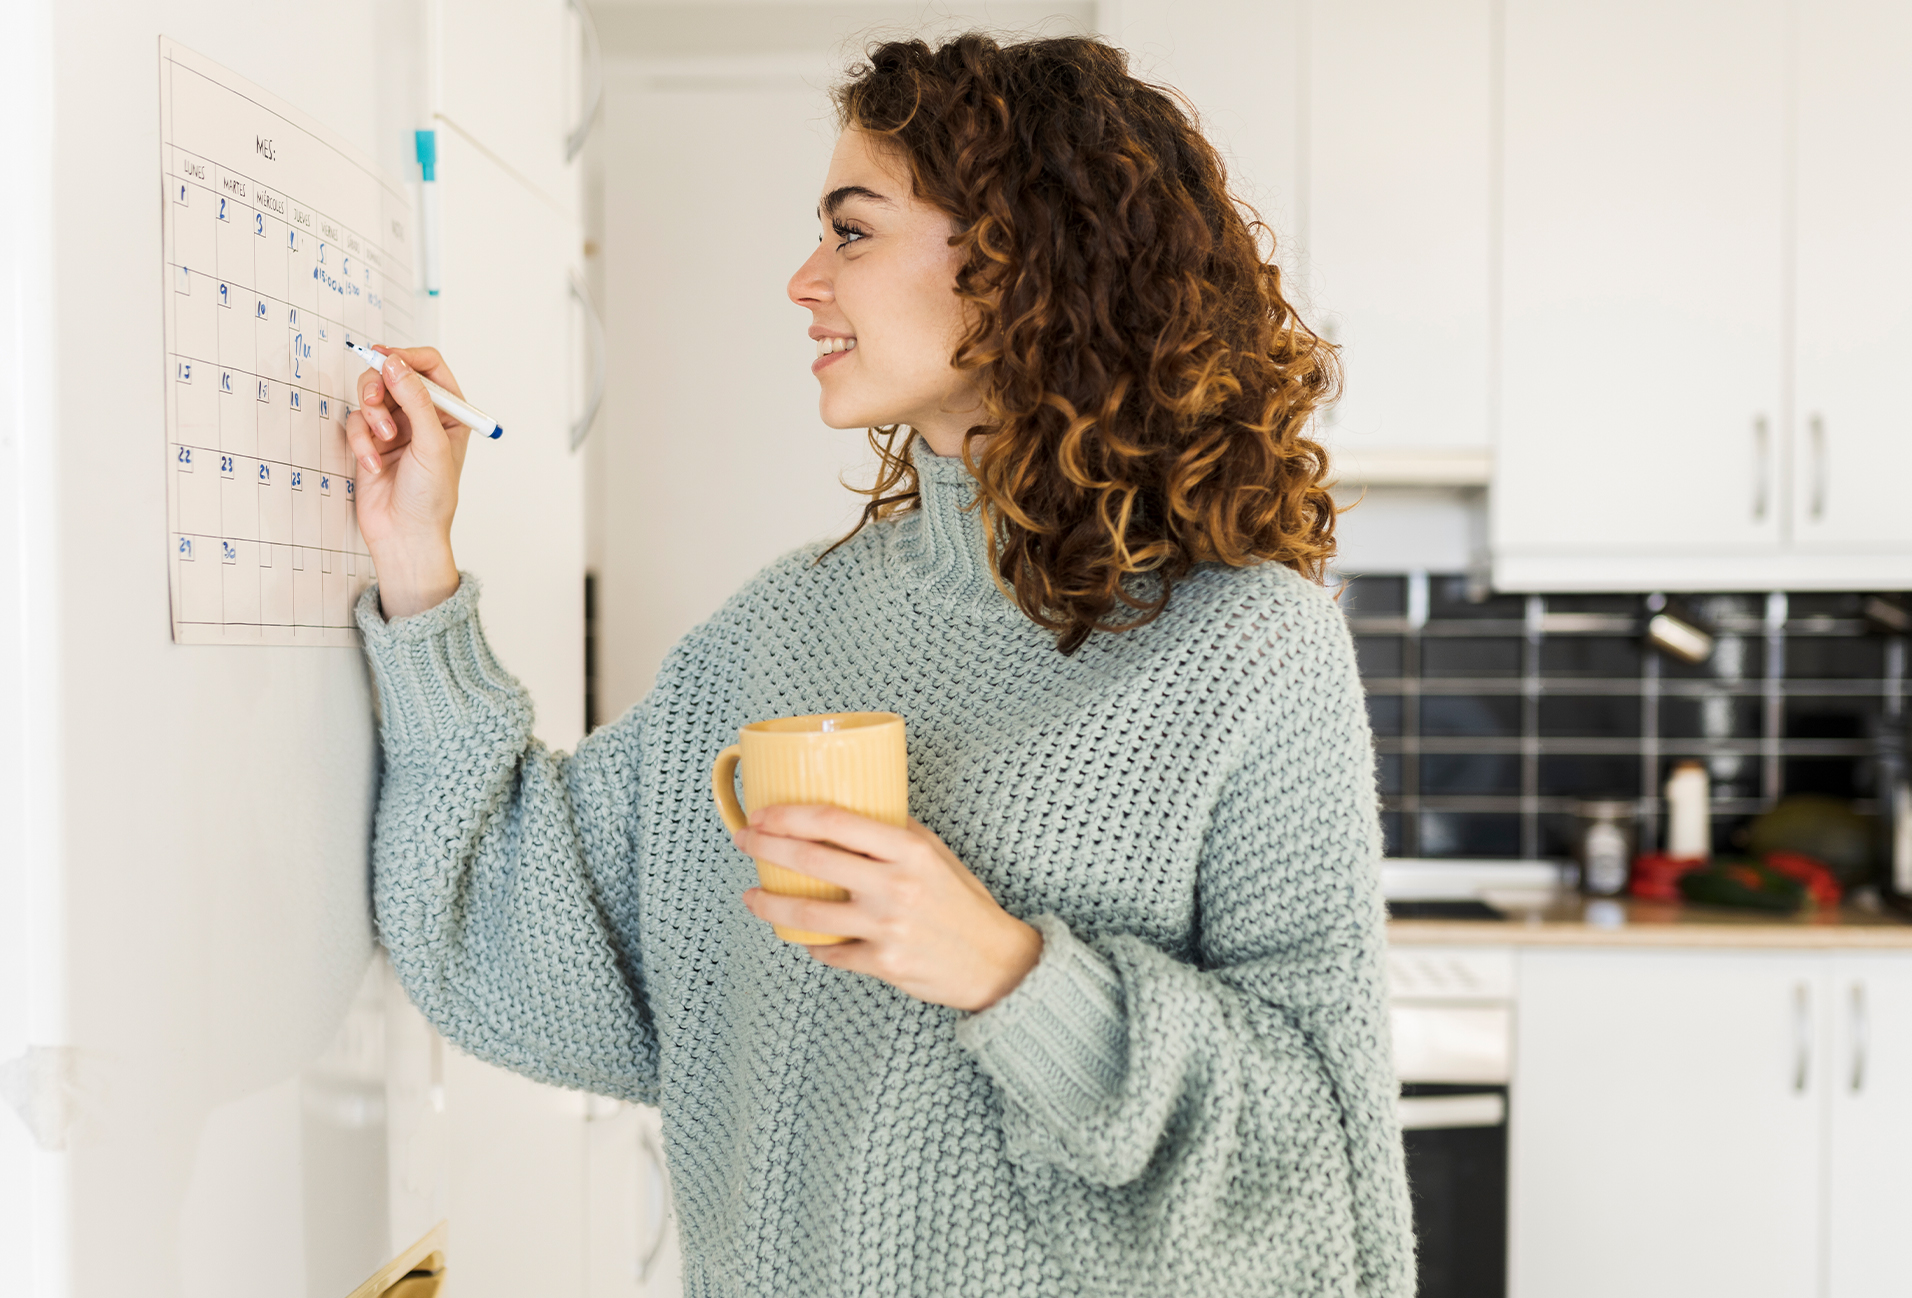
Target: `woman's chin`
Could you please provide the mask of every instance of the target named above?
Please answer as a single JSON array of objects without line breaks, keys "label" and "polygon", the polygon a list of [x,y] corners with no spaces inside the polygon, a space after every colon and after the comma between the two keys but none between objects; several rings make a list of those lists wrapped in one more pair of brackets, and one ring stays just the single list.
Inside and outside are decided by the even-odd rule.
[{"label": "woman's chin", "polygon": [[879,408],[836,400],[826,393],[819,401],[819,412],[821,420],[827,427],[841,430],[884,427],[905,421]]}]

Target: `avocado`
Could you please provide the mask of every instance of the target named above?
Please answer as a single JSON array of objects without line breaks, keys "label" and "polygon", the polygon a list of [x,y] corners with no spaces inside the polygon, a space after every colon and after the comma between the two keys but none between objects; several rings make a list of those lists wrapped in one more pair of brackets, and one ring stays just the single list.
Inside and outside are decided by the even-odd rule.
[{"label": "avocado", "polygon": [[1776,851],[1794,852],[1822,862],[1847,887],[1869,880],[1877,863],[1878,828],[1873,818],[1860,815],[1843,799],[1819,795],[1800,794],[1784,797],[1772,808],[1755,819],[1750,828],[1748,850],[1757,858]]}]

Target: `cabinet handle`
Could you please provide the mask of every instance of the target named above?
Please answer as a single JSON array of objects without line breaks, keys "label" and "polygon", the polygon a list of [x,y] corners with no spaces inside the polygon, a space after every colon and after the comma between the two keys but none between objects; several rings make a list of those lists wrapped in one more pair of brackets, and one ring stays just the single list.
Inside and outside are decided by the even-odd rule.
[{"label": "cabinet handle", "polygon": [[1823,415],[1814,414],[1809,421],[1809,430],[1813,475],[1809,509],[1810,518],[1816,522],[1824,519],[1827,487],[1826,439]]},{"label": "cabinet handle", "polygon": [[1857,1094],[1863,1092],[1867,1065],[1868,1039],[1869,1027],[1864,984],[1856,981],[1850,991],[1852,1055],[1849,1088],[1852,1093]]},{"label": "cabinet handle", "polygon": [[603,60],[601,43],[594,19],[585,0],[568,0],[569,6],[578,16],[587,48],[586,61],[587,103],[577,124],[567,135],[565,141],[565,160],[568,164],[577,157],[592,129],[600,107],[603,91]]},{"label": "cabinet handle", "polygon": [[1755,418],[1753,425],[1754,468],[1755,486],[1752,514],[1753,520],[1757,522],[1765,520],[1769,506],[1770,488],[1770,429],[1768,419],[1762,415]]},{"label": "cabinet handle", "polygon": [[570,447],[574,452],[581,446],[591,430],[599,413],[605,393],[607,376],[607,360],[603,323],[586,289],[574,274],[570,282],[570,295],[583,307],[588,325],[593,358],[591,394],[585,412],[570,428]]},{"label": "cabinet handle", "polygon": [[1806,983],[1802,982],[1795,985],[1793,1019],[1795,1055],[1793,1086],[1794,1092],[1803,1094],[1807,1088],[1810,1076],[1811,1038],[1811,1020],[1810,989]]}]

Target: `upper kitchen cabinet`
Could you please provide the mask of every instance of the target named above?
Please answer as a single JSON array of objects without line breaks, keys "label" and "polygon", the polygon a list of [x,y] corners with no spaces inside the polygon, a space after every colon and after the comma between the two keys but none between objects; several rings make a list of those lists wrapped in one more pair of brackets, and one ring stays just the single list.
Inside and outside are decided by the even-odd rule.
[{"label": "upper kitchen cabinet", "polygon": [[1874,0],[1801,0],[1798,29],[1797,300],[1797,415],[1793,430],[1790,514],[1798,548],[1814,555],[1863,557],[1870,573],[1883,568],[1902,585],[1912,574],[1912,277],[1912,5]]},{"label": "upper kitchen cabinet", "polygon": [[1346,395],[1322,420],[1339,471],[1363,480],[1485,481],[1489,441],[1492,148],[1491,6],[1488,0],[1341,0],[1313,7],[1308,27],[1306,184],[1302,226],[1311,322],[1342,346]]},{"label": "upper kitchen cabinet", "polygon": [[579,210],[578,179],[569,142],[578,139],[595,107],[590,87],[596,84],[596,44],[582,0],[443,0],[439,6],[438,126],[465,136],[521,181],[575,215]]},{"label": "upper kitchen cabinet", "polygon": [[1599,5],[1510,0],[1505,3],[1501,410],[1490,513],[1495,584],[1510,589],[1773,587],[1801,583],[1778,575],[1784,505],[1787,242],[1787,28],[1786,0],[1615,0]]},{"label": "upper kitchen cabinet", "polygon": [[1198,109],[1204,133],[1224,152],[1235,192],[1253,204],[1277,237],[1276,259],[1289,275],[1297,271],[1296,241],[1306,213],[1299,199],[1304,177],[1299,155],[1300,87],[1305,76],[1303,45],[1305,0],[1267,0],[1259,4],[1191,3],[1186,0],[1126,0],[1106,16],[1112,40],[1131,53],[1133,72],[1144,79],[1173,87]]},{"label": "upper kitchen cabinet", "polygon": [[1912,464],[1912,210],[1912,10],[1880,0],[1631,0],[1597,7],[1508,0],[1505,12],[1501,408],[1491,510],[1495,584],[1505,589],[1739,589],[1897,587],[1912,584],[1912,514],[1902,495]]}]

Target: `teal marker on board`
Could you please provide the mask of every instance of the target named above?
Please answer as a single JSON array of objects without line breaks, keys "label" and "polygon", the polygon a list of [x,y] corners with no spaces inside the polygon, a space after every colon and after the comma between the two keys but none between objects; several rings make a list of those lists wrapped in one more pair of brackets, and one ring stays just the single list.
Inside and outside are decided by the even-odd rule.
[{"label": "teal marker on board", "polygon": [[[494,419],[463,399],[450,393],[421,374],[417,376],[424,385],[435,408],[471,429],[475,433],[494,439],[501,438],[503,431],[502,426]],[[347,339],[344,346],[373,370],[381,373],[385,357],[360,343]]]},{"label": "teal marker on board", "polygon": [[439,199],[435,180],[436,158],[435,130],[416,130],[415,135],[415,153],[422,175],[419,225],[421,240],[422,277],[425,290],[429,296],[438,296],[440,291],[439,224]]}]

